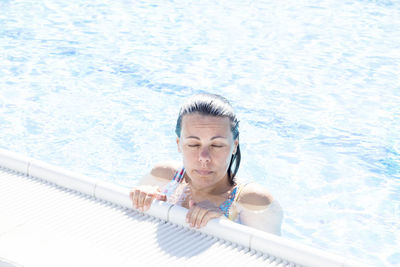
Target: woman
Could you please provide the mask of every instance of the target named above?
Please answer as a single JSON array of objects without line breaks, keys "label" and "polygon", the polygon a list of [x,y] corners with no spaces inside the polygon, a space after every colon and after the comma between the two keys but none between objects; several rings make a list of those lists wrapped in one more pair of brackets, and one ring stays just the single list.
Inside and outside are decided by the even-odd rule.
[{"label": "woman", "polygon": [[150,173],[144,177],[140,184],[132,189],[130,195],[134,208],[143,211],[149,209],[153,200],[156,199],[180,205],[188,209],[186,219],[190,226],[198,228],[206,225],[209,220],[220,217],[226,217],[233,221],[279,235],[282,218],[282,210],[276,200],[268,193],[266,189],[255,183],[237,183],[236,176],[241,161],[239,138],[238,121],[232,107],[226,99],[218,95],[208,94],[202,94],[191,97],[181,108],[176,127],[178,152],[182,153],[183,161],[183,167],[171,162],[159,164],[153,167]]}]

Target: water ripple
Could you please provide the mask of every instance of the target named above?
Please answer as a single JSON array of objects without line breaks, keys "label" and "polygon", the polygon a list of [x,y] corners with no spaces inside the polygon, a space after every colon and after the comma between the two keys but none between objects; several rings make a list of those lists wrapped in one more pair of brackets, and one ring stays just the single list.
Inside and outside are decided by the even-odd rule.
[{"label": "water ripple", "polygon": [[240,136],[243,159],[239,175],[245,179],[255,180],[268,188],[285,208],[284,236],[345,255],[360,257],[376,266],[398,264],[399,230],[400,123],[398,106],[400,102],[399,78],[400,56],[400,2],[387,0],[325,1],[307,0],[294,4],[290,1],[172,1],[112,1],[108,0],[68,1],[49,0],[19,1],[1,0],[0,8],[0,146],[104,180],[131,186],[157,161],[181,158],[176,148],[174,129],[179,106],[188,95],[201,92],[211,92],[226,95],[235,106],[240,120]]}]

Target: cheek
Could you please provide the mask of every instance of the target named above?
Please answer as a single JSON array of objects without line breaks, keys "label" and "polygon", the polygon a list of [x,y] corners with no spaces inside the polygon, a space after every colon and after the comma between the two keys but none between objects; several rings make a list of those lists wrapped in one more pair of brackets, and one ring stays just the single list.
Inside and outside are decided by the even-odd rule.
[{"label": "cheek", "polygon": [[229,165],[230,161],[231,161],[232,155],[230,152],[226,158],[226,165]]},{"label": "cheek", "polygon": [[217,153],[216,154],[215,158],[219,158],[217,159],[221,162],[225,162],[223,163],[229,164],[231,157],[232,153],[231,149],[227,148],[226,150],[222,151],[221,151]]},{"label": "cheek", "polygon": [[191,149],[183,148],[182,150],[182,154],[186,157],[193,157],[197,155],[197,151],[193,149]]},{"label": "cheek", "polygon": [[187,166],[192,165],[190,164],[198,159],[198,156],[196,152],[189,150],[182,149],[182,157],[183,161]]}]

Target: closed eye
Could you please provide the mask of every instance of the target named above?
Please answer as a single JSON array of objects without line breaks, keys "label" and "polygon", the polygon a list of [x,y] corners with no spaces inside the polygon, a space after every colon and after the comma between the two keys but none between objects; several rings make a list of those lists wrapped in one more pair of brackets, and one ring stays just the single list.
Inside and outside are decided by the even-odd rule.
[{"label": "closed eye", "polygon": [[222,145],[212,145],[212,147],[220,148],[224,146]]}]

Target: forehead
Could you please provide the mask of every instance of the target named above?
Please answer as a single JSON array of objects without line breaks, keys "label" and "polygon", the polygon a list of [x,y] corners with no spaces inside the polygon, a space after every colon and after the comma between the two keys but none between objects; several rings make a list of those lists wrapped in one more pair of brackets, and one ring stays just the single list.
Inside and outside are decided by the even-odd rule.
[{"label": "forehead", "polygon": [[182,129],[187,131],[188,130],[211,130],[222,131],[226,132],[229,131],[230,133],[230,121],[228,117],[221,117],[205,115],[197,114],[188,114],[183,116],[182,121]]}]

